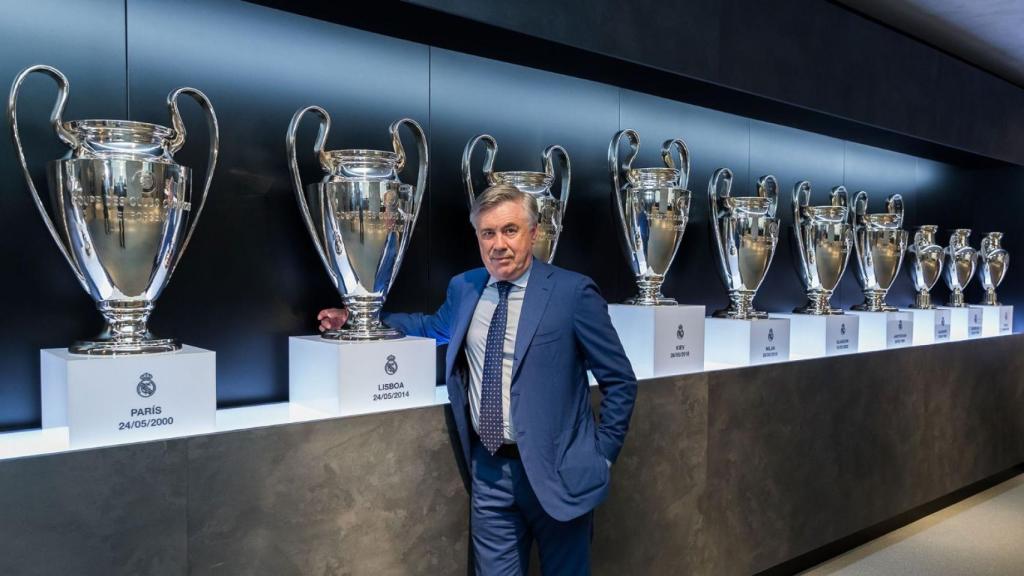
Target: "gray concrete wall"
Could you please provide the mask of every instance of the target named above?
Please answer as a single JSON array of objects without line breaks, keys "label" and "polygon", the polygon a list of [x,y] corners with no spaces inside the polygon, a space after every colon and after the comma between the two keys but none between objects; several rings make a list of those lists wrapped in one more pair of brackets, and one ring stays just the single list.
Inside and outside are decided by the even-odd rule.
[{"label": "gray concrete wall", "polygon": [[[1024,462],[1023,334],[1005,337],[709,373],[642,382],[630,436],[613,472],[612,496],[597,512],[594,559],[596,574],[747,574],[763,570]],[[0,462],[0,574],[235,574],[280,576],[304,574],[466,574],[468,499],[455,463],[442,407],[281,426]]]}]

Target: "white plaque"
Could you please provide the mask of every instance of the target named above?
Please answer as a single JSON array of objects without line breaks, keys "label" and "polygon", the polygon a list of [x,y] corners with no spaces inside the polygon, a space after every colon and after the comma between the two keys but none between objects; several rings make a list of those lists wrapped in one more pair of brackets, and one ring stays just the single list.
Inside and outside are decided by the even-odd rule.
[{"label": "white plaque", "polygon": [[637,378],[643,379],[697,372],[704,370],[704,321],[705,307],[694,305],[652,306],[610,305],[608,309],[611,320],[617,332]]},{"label": "white plaque", "polygon": [[859,351],[863,352],[911,346],[913,339],[914,320],[912,314],[904,311],[875,312],[857,311],[849,311],[850,314],[858,316],[860,320],[859,341]]},{"label": "white plaque", "polygon": [[950,315],[950,340],[955,341],[964,340],[970,338],[980,337],[981,333],[983,312],[980,306],[966,306],[964,307],[945,307],[941,309],[948,311]]},{"label": "white plaque", "polygon": [[988,337],[1008,334],[1012,333],[1013,317],[1013,306],[1004,305],[996,306],[980,305],[976,307],[982,309],[982,336]]},{"label": "white plaque", "polygon": [[707,318],[705,326],[705,362],[738,366],[764,364],[789,360],[790,350],[790,322],[788,318],[772,317],[767,319],[749,320],[742,320],[715,318]]},{"label": "white plaque", "polygon": [[950,337],[950,309],[942,308],[922,309],[908,308],[900,310],[911,315],[913,324],[912,344],[916,346],[948,341]]},{"label": "white plaque", "polygon": [[400,339],[364,342],[348,342],[324,339],[318,336],[289,337],[289,381],[290,401],[333,415],[354,415],[430,405],[435,404],[436,358],[436,344],[433,339],[408,336]]},{"label": "white plaque", "polygon": [[216,425],[216,377],[214,352],[186,345],[180,351],[168,353],[103,357],[70,354],[66,348],[41,350],[42,428],[68,427],[69,447],[75,448],[117,444],[212,432]]},{"label": "white plaque", "polygon": [[778,316],[790,319],[790,356],[795,359],[839,355],[857,352],[859,343],[859,316],[849,314],[833,315],[782,314]]}]

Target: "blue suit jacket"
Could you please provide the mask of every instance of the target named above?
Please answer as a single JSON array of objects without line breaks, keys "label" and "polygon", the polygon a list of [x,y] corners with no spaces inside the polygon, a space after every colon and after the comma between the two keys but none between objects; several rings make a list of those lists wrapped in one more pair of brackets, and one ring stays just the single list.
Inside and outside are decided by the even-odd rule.
[{"label": "blue suit jacket", "polygon": [[[607,496],[609,479],[608,461],[616,461],[628,428],[637,389],[635,376],[607,313],[607,306],[592,279],[534,259],[517,330],[511,388],[511,416],[522,461],[531,485],[545,511],[557,520],[570,520],[596,507]],[[490,274],[482,267],[454,277],[448,287],[445,302],[434,314],[387,314],[385,322],[411,335],[435,338],[439,344],[448,343],[445,378],[465,462],[469,463],[471,423],[468,412],[468,373],[463,344],[472,317]],[[586,370],[591,369],[603,393],[599,422],[594,421]]]}]

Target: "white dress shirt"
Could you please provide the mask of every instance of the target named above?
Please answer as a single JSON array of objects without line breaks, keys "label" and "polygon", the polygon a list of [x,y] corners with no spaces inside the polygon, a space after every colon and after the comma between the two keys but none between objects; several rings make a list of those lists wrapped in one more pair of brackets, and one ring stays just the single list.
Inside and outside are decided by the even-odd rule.
[{"label": "white dress shirt", "polygon": [[[472,425],[479,432],[479,426],[482,380],[487,338],[490,322],[499,302],[499,293],[495,285],[499,280],[492,275],[476,306],[467,334],[465,348],[469,372],[469,400]],[[502,353],[502,406],[504,441],[508,443],[515,443],[514,429],[510,414],[512,370],[517,330],[532,262],[530,267],[519,278],[510,281],[513,285],[509,292],[507,318]]]}]

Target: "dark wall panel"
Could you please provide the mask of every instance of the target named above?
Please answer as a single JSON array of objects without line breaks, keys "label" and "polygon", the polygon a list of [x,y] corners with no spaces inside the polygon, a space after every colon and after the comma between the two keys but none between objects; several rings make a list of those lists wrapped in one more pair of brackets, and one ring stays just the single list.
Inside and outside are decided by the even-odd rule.
[{"label": "dark wall panel", "polygon": [[[189,250],[154,314],[153,329],[217,352],[218,399],[221,405],[287,399],[287,336],[314,332],[316,310],[340,301],[301,221],[288,170],[284,142],[290,118],[298,108],[315,103],[329,110],[334,124],[328,147],[390,149],[389,123],[406,115],[418,120],[428,132],[428,48],[231,0],[177,2],[173,9],[156,0],[131,0],[128,5],[128,42],[132,118],[166,124],[165,96],[174,87],[192,85],[204,91],[217,109],[221,128],[221,155],[206,208]],[[421,218],[392,296],[394,301],[419,302],[418,287],[425,283],[429,219]],[[190,141],[176,158],[199,171],[206,164],[205,127],[195,105],[189,105]],[[320,170],[312,155],[316,120],[310,119],[298,137],[307,179],[320,179]],[[184,32],[190,41],[178,41]]]},{"label": "dark wall panel", "polygon": [[[0,289],[0,297],[6,304],[0,331],[0,430],[34,425],[39,419],[39,349],[64,346],[101,328],[100,316],[81,288],[46,229],[29,194],[16,157],[5,118],[0,139],[0,173],[5,184],[0,199],[0,260],[4,271]],[[124,26],[124,3],[120,0],[91,0],[70,4],[60,0],[42,0],[34,2],[5,2],[0,27],[4,39],[0,55],[0,81],[6,89],[19,71],[33,64],[48,64],[59,68],[69,79],[71,90],[64,117],[69,120],[91,118],[125,118],[126,108]],[[25,83],[19,103],[19,122],[28,161],[41,195],[47,200],[45,164],[68,151],[59,141],[47,121],[57,93],[53,81],[38,74]],[[81,47],[81,30],[90,30],[88,50]]]}]

